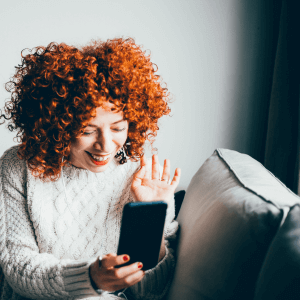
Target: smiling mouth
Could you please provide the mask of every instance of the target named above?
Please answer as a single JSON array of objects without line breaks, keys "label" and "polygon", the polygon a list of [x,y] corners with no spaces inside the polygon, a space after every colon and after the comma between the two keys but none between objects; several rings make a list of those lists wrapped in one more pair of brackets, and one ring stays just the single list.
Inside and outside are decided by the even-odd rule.
[{"label": "smiling mouth", "polygon": [[97,165],[104,165],[108,163],[111,156],[111,154],[103,156],[93,154],[87,151],[86,152],[89,156],[90,157],[92,162]]}]

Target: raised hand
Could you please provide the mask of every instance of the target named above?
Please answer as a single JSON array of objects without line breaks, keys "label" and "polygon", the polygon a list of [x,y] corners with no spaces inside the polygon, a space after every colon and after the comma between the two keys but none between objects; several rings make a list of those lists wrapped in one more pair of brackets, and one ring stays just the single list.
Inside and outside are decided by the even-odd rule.
[{"label": "raised hand", "polygon": [[168,203],[171,198],[173,197],[175,190],[179,183],[181,171],[179,168],[176,168],[174,176],[170,184],[169,185],[170,175],[170,162],[167,158],[164,162],[163,171],[161,180],[160,180],[158,155],[152,155],[152,177],[147,167],[147,162],[144,156],[140,159],[141,166],[139,170],[135,173],[131,187],[132,193],[136,201],[142,202],[151,201],[164,201]]},{"label": "raised hand", "polygon": [[91,279],[97,287],[97,288],[105,291],[112,292],[126,288],[131,286],[142,280],[145,274],[141,269],[143,267],[142,263],[134,263],[130,265],[118,268],[115,267],[129,261],[130,259],[128,255],[123,255],[110,254],[103,256],[99,265],[99,259],[91,265],[89,270]]}]

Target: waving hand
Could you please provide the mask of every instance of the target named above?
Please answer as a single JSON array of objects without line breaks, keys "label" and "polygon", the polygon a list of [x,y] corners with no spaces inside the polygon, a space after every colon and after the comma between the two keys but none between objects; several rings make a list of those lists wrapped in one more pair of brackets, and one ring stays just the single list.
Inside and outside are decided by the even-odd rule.
[{"label": "waving hand", "polygon": [[163,171],[161,179],[160,180],[158,155],[152,155],[152,176],[150,171],[147,167],[147,162],[144,156],[141,159],[141,165],[139,171],[136,172],[133,179],[131,190],[136,201],[144,202],[147,201],[164,201],[168,203],[169,199],[173,197],[175,190],[179,183],[181,171],[179,168],[176,168],[174,176],[170,184],[169,185],[170,175],[170,162],[167,158],[164,162]]}]

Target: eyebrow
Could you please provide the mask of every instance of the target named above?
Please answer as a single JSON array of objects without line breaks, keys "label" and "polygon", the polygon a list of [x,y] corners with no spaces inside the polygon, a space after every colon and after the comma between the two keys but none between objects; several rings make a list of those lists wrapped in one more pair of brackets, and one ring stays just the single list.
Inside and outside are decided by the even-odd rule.
[{"label": "eyebrow", "polygon": [[[121,122],[125,121],[125,119],[120,119],[122,120],[119,120],[113,123],[110,124],[112,125],[117,124]],[[98,126],[91,124],[89,124],[85,127],[96,127]]]}]

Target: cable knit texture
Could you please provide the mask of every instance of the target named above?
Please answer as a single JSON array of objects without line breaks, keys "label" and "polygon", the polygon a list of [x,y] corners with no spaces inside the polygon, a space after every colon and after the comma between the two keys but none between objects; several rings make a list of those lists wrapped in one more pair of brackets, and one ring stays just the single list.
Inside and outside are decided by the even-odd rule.
[{"label": "cable knit texture", "polygon": [[[25,162],[17,157],[17,145],[5,152],[0,161],[0,260],[5,278],[0,284],[1,300],[50,299],[120,299],[114,295],[99,296],[91,285],[89,275],[89,267],[99,255],[117,252],[122,213],[123,208],[126,203],[134,201],[130,189],[133,175],[139,167],[139,163],[129,161],[121,166],[116,160],[112,161],[106,171],[99,173],[95,173],[72,166],[64,166],[63,171],[65,189],[61,178],[57,181],[44,183],[32,176]],[[168,206],[164,235],[166,239],[166,255],[155,268],[147,271],[143,281],[127,289],[125,293],[129,299],[161,299],[168,289],[173,275],[174,263],[173,251],[170,245],[175,238],[178,225],[174,219],[174,198]]]}]

